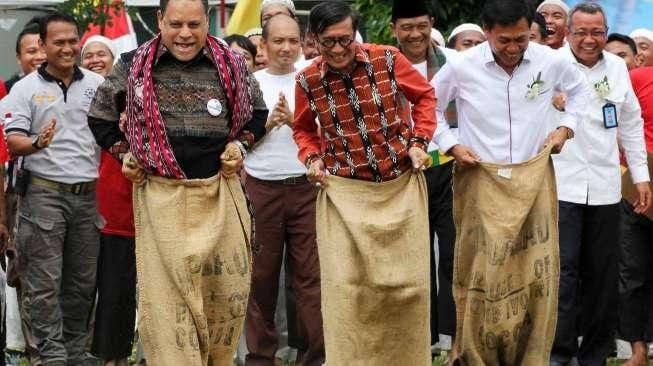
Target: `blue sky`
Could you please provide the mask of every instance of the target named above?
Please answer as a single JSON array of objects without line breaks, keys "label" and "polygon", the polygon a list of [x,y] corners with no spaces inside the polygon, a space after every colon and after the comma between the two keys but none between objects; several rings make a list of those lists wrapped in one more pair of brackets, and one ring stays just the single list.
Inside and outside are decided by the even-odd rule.
[{"label": "blue sky", "polygon": [[[594,1],[602,5],[606,10],[608,18],[609,32],[615,32],[627,34],[636,28],[647,28],[653,30],[653,0],[599,0]],[[565,2],[571,6],[581,2],[577,0],[566,0]]]}]

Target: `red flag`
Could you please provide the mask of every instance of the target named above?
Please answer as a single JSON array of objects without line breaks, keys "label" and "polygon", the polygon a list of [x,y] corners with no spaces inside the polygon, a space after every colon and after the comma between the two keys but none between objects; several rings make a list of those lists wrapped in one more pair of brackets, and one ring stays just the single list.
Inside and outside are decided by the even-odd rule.
[{"label": "red flag", "polygon": [[87,30],[84,34],[81,40],[82,46],[90,36],[97,35],[102,35],[112,40],[117,50],[117,54],[116,57],[122,53],[130,51],[138,47],[137,41],[130,17],[125,10],[124,6],[120,6],[118,12],[114,6],[117,3],[122,3],[122,0],[115,0],[109,10],[110,20],[111,25],[106,24],[104,28],[104,34],[102,34],[102,30],[100,26],[94,24],[90,24]]}]

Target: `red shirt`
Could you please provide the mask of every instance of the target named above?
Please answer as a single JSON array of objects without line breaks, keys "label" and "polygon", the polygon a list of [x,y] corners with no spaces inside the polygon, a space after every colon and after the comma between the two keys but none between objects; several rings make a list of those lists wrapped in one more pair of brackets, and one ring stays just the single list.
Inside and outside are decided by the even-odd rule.
[{"label": "red shirt", "polygon": [[644,128],[646,145],[648,153],[653,153],[653,66],[637,68],[630,71],[630,75],[633,88],[638,99],[642,110],[642,117],[644,121]]},{"label": "red shirt", "polygon": [[107,150],[102,150],[99,171],[99,175],[96,190],[98,210],[107,223],[101,231],[106,234],[129,236],[135,235],[132,199],[132,183],[123,176],[121,169],[121,164]]},{"label": "red shirt", "polygon": [[[432,137],[436,127],[435,114],[436,101],[434,89],[401,53],[396,48],[369,44],[356,45],[355,66],[349,76],[331,71],[326,61],[319,57],[305,69],[297,74],[297,84],[295,90],[295,107],[293,127],[293,136],[299,148],[299,160],[305,162],[315,157],[321,157],[330,173],[338,176],[379,182],[394,179],[412,166],[407,153],[409,147],[416,146],[425,149]],[[315,124],[316,117],[319,121],[320,128]],[[411,127],[411,115],[415,127]],[[414,105],[412,111],[409,102]]]},{"label": "red shirt", "polygon": [[4,131],[4,123],[0,123],[0,164],[3,165],[7,162],[9,161],[10,157],[6,144],[5,140]]},{"label": "red shirt", "polygon": [[[0,130],[0,164],[5,164],[9,160],[9,156],[4,135],[4,116],[0,116],[0,121],[2,122],[0,125],[1,129]],[[0,79],[0,99],[4,98],[7,94],[6,89],[4,84]]]}]

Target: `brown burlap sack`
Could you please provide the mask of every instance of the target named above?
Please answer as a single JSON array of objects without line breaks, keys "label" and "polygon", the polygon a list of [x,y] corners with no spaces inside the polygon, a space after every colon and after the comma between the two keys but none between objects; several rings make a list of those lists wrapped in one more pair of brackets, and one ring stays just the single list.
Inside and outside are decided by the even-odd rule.
[{"label": "brown burlap sack", "polygon": [[326,353],[326,361],[329,366],[398,365],[424,366],[430,364],[429,325],[429,242],[427,211],[427,192],[423,175],[409,172],[391,182],[376,183],[330,176],[326,187],[319,192],[317,200],[317,238],[321,272],[322,307]]},{"label": "brown burlap sack", "polygon": [[237,178],[229,179],[216,176],[207,179],[195,180],[173,180],[150,176],[144,187],[136,187],[133,195],[136,233],[136,257],[139,297],[139,333],[142,337],[148,365],[161,366],[231,366],[243,325],[250,284],[251,268],[251,255],[249,251],[250,221],[243,192]]},{"label": "brown burlap sack", "polygon": [[453,288],[457,315],[457,348],[461,365],[548,365],[556,325],[559,273],[558,208],[555,179],[549,148],[531,160],[521,164],[505,165],[482,163],[472,168],[454,170],[454,219],[456,230]]},{"label": "brown burlap sack", "polygon": [[[635,186],[632,181],[632,178],[629,171],[626,169],[622,169],[622,195],[624,199],[633,205],[638,199],[638,193]],[[652,179],[653,177],[653,154],[649,153],[648,156],[648,164],[649,174]],[[645,214],[649,218],[653,221],[653,206],[652,204]],[[653,182],[649,182],[650,187],[653,191]]]}]

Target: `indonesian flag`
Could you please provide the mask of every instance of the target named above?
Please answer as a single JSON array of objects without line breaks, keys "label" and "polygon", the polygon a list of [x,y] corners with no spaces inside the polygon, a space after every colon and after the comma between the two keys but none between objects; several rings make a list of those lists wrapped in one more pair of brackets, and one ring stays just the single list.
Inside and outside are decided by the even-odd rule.
[{"label": "indonesian flag", "polygon": [[[112,25],[106,24],[104,28],[104,34],[102,34],[100,26],[91,23],[82,38],[80,44],[84,44],[89,37],[95,35],[102,35],[112,40],[113,41],[117,51],[116,60],[118,59],[119,55],[125,52],[128,52],[138,47],[137,37],[136,37],[131,20],[124,7],[120,7],[120,11],[116,11],[114,7],[111,7],[109,11],[110,18],[109,21]],[[114,4],[123,2],[121,0],[114,0]]]}]

